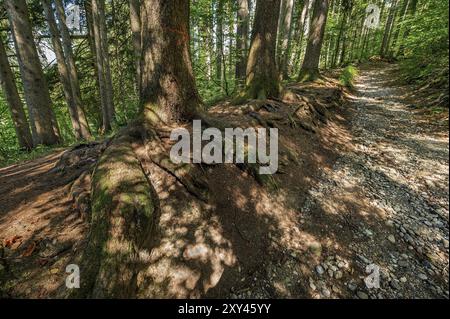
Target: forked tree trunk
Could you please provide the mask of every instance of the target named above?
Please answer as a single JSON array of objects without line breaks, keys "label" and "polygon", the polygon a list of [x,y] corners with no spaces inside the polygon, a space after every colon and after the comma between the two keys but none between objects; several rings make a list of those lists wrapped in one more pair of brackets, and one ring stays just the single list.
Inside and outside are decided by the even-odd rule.
[{"label": "forked tree trunk", "polygon": [[33,37],[27,4],[24,0],[6,0],[5,3],[12,31],[19,64],[30,121],[33,140],[34,145],[40,144],[51,145],[59,143],[60,139],[59,130],[54,112],[53,111],[48,86],[40,62],[35,43]]},{"label": "forked tree trunk", "polygon": [[81,138],[86,139],[91,139],[91,134],[87,119],[85,114],[84,107],[81,96],[81,92],[79,83],[78,74],[76,68],[74,56],[72,46],[72,42],[70,37],[70,33],[66,23],[66,18],[63,4],[61,0],[56,0],[56,12],[59,22],[60,29],[62,37],[62,42],[64,50],[65,60],[67,65],[70,81],[70,85],[76,111],[80,127],[80,132]]},{"label": "forked tree trunk", "polygon": [[249,98],[265,99],[269,97],[278,97],[280,92],[279,74],[276,63],[276,45],[278,24],[280,8],[280,0],[258,0],[257,2],[250,49],[247,65],[246,90],[246,96]]},{"label": "forked tree trunk", "polygon": [[328,6],[329,5],[328,0],[316,0],[314,4],[313,16],[312,18],[310,31],[304,59],[301,70],[300,69],[299,81],[307,81],[316,79],[319,75],[319,64],[325,29],[327,20]]},{"label": "forked tree trunk", "polygon": [[161,121],[165,123],[177,122],[190,119],[195,116],[201,103],[197,90],[190,57],[189,42],[189,1],[179,0],[168,0],[164,1],[154,0],[147,0],[142,3],[141,11],[142,23],[142,84],[141,103],[146,120],[153,124]]},{"label": "forked tree trunk", "polygon": [[15,129],[20,148],[30,150],[33,148],[33,143],[31,133],[22,102],[18,93],[13,73],[11,69],[3,42],[0,37],[0,83],[4,93],[11,115]]}]

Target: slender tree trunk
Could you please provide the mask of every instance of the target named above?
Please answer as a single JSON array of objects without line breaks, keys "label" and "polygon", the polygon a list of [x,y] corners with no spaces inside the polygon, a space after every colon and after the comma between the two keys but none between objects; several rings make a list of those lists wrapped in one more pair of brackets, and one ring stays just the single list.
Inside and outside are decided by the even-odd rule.
[{"label": "slender tree trunk", "polygon": [[30,121],[33,140],[34,145],[40,144],[51,145],[59,143],[60,139],[59,130],[54,112],[53,111],[48,87],[40,62],[32,32],[28,9],[25,0],[5,0],[5,4],[12,30],[15,46],[17,53],[19,64]]},{"label": "slender tree trunk", "polygon": [[29,126],[20,96],[19,96],[14,76],[10,66],[5,48],[0,38],[0,82],[10,111],[20,148],[30,150],[33,148],[33,142]]},{"label": "slender tree trunk", "polygon": [[56,13],[59,21],[59,25],[62,37],[62,43],[64,50],[64,54],[70,80],[70,86],[80,127],[81,138],[86,139],[91,139],[91,134],[88,122],[85,114],[83,102],[82,100],[78,74],[76,67],[74,55],[72,47],[72,43],[69,30],[66,23],[66,18],[63,4],[61,0],[55,0],[56,8]]},{"label": "slender tree trunk", "polygon": [[63,48],[60,39],[60,34],[58,29],[50,0],[43,0],[42,3],[44,10],[50,33],[51,39],[57,62],[59,77],[68,108],[71,121],[75,137],[77,140],[82,138],[81,128],[76,107],[76,105],[71,87],[69,73],[65,58]]},{"label": "slender tree trunk", "polygon": [[238,19],[237,24],[236,51],[237,58],[236,61],[236,68],[235,75],[237,84],[239,87],[242,86],[245,80],[246,72],[247,55],[248,47],[249,20],[249,0],[238,0],[238,4],[239,6],[237,16]]},{"label": "slender tree trunk", "polygon": [[304,60],[300,71],[299,80],[302,81],[307,81],[316,79],[319,75],[319,63],[327,18],[328,8],[328,0],[316,0],[314,6],[312,21]]},{"label": "slender tree trunk", "polygon": [[403,23],[404,22],[406,18],[410,0],[403,0],[402,6],[399,13],[400,14],[399,19],[399,23],[397,23],[397,27],[396,27],[392,37],[393,41],[392,39],[391,49],[389,54],[392,56],[396,56],[396,51],[397,44],[399,40],[400,31],[401,31]]},{"label": "slender tree trunk", "polygon": [[294,54],[293,59],[295,67],[296,67],[300,64],[302,53],[302,49],[303,41],[308,20],[310,5],[311,7],[311,1],[315,1],[313,0],[304,0],[304,3],[298,23],[297,30],[297,36],[295,37],[297,44],[297,50]]},{"label": "slender tree trunk", "polygon": [[110,131],[113,119],[113,111],[114,107],[111,105],[112,99],[112,93],[108,83],[107,73],[107,69],[110,69],[106,62],[110,60],[105,58],[106,52],[108,48],[104,46],[105,42],[103,39],[104,32],[106,31],[106,26],[101,24],[104,22],[104,12],[102,13],[104,6],[102,6],[102,0],[92,0],[91,6],[92,6],[93,29],[96,57],[96,62],[99,81],[100,95],[102,110],[102,131],[105,132]]},{"label": "slender tree trunk", "polygon": [[141,8],[142,26],[142,85],[141,102],[146,123],[157,124],[161,122],[170,123],[191,119],[196,116],[201,105],[200,98],[198,94],[192,68],[189,46],[189,1],[181,0],[167,0],[163,1],[153,0],[144,0]]},{"label": "slender tree trunk", "polygon": [[[402,42],[399,48],[398,55],[402,56],[403,54],[404,56],[404,51],[405,47],[404,42],[408,38],[411,31],[411,26],[409,25],[407,25],[404,32],[402,39]],[[414,17],[416,13],[417,9],[418,1],[420,0],[411,0],[411,2],[408,8],[407,12],[407,16],[410,18]]]},{"label": "slender tree trunk", "polygon": [[108,111],[110,119],[114,121],[115,115],[115,109],[113,97],[113,86],[110,66],[109,49],[108,42],[106,21],[105,14],[105,0],[99,0],[99,17],[101,40],[102,54],[103,62],[103,66],[105,73],[106,94],[107,100]]},{"label": "slender tree trunk", "polygon": [[277,97],[280,92],[279,76],[276,63],[276,44],[280,4],[280,0],[257,0],[255,19],[253,27],[251,44],[250,49],[247,66],[246,89],[246,93],[247,97],[252,98],[264,99],[270,97]]},{"label": "slender tree trunk", "polygon": [[134,52],[135,62],[136,82],[136,86],[138,94],[140,94],[140,85],[141,81],[140,76],[141,47],[141,29],[140,10],[141,0],[130,0],[130,22],[132,34],[132,40]]},{"label": "slender tree trunk", "polygon": [[281,73],[283,78],[288,78],[288,63],[290,54],[290,50],[292,31],[291,24],[292,26],[292,18],[294,6],[294,0],[283,0],[280,22],[281,22],[280,29],[279,54],[279,64]]},{"label": "slender tree trunk", "polygon": [[388,51],[389,47],[389,42],[391,31],[393,27],[393,24],[395,16],[395,9],[397,1],[395,0],[394,0],[389,11],[388,18],[387,18],[384,32],[383,37],[382,44],[380,50],[380,56],[385,57]]},{"label": "slender tree trunk", "polygon": [[223,45],[224,41],[223,34],[223,26],[224,4],[224,0],[217,0],[216,24],[216,56],[217,54],[216,61],[216,77],[220,83],[222,89],[224,86],[224,79],[223,74],[224,76],[223,64],[224,56]]}]

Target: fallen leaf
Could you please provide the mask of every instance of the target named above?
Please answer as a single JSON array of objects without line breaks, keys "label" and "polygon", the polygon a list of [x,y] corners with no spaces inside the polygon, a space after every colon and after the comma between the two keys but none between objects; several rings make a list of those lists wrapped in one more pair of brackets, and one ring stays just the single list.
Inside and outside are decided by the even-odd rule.
[{"label": "fallen leaf", "polygon": [[50,270],[51,274],[56,274],[60,271],[59,270],[58,268],[54,268]]}]

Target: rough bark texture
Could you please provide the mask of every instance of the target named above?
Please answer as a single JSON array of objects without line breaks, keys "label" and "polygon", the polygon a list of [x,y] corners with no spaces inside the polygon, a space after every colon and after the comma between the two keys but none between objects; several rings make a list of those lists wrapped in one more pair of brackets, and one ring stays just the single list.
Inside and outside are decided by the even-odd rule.
[{"label": "rough bark texture", "polygon": [[305,56],[299,76],[299,81],[307,81],[316,79],[319,75],[319,64],[325,29],[329,4],[329,0],[315,0],[314,7],[307,47],[306,49]]},{"label": "rough bark texture", "polygon": [[239,86],[243,84],[245,80],[246,72],[247,57],[248,43],[249,21],[249,0],[238,0],[238,4],[239,6],[237,16],[237,27],[236,50],[236,68],[235,75],[237,82]]},{"label": "rough bark texture", "polygon": [[59,130],[52,107],[47,83],[43,73],[35,43],[33,37],[28,9],[25,0],[5,0],[5,4],[13,34],[14,42],[17,53],[22,81],[24,89],[26,103],[28,108],[33,140],[34,145],[41,144],[51,145],[59,143],[60,139],[59,134]]},{"label": "rough bark texture", "polygon": [[130,0],[130,22],[132,34],[132,40],[134,53],[135,57],[136,79],[136,86],[138,94],[140,94],[141,76],[140,77],[141,69],[140,71],[141,49],[141,27],[140,10],[141,0]]},{"label": "rough bark texture", "polygon": [[68,73],[70,81],[70,86],[79,123],[80,127],[80,132],[81,138],[86,139],[90,139],[91,137],[90,129],[88,123],[84,110],[83,101],[82,103],[81,93],[75,61],[73,52],[72,48],[72,44],[69,30],[66,23],[66,18],[63,4],[61,0],[55,0],[56,7],[56,11],[58,19],[60,22],[59,26],[61,31],[62,39],[66,64],[68,69]]},{"label": "rough bark texture", "polygon": [[144,115],[147,122],[155,124],[161,122],[167,123],[190,119],[196,115],[201,103],[195,84],[189,50],[189,1],[177,0],[160,1],[156,0],[147,0],[142,3],[141,11],[142,25],[142,86],[141,101]]},{"label": "rough bark texture", "polygon": [[11,114],[20,148],[29,150],[33,148],[33,142],[28,122],[25,113],[22,102],[18,93],[14,77],[8,60],[7,53],[3,44],[3,42],[0,37],[0,82]]},{"label": "rough bark texture", "polygon": [[276,63],[276,44],[280,5],[280,0],[259,0],[257,3],[251,43],[247,66],[246,89],[246,94],[248,98],[255,98],[264,99],[270,97],[278,97],[280,92],[279,76]]}]

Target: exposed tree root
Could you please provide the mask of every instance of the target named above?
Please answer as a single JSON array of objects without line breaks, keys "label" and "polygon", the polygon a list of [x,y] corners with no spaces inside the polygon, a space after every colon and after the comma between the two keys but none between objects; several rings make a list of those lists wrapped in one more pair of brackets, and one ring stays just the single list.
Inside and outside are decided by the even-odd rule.
[{"label": "exposed tree root", "polygon": [[136,278],[143,261],[143,256],[149,252],[158,214],[158,206],[152,186],[149,182],[136,155],[133,150],[133,145],[136,141],[132,129],[119,134],[105,151],[98,162],[93,174],[92,183],[92,207],[90,235],[81,263],[83,278],[80,289],[77,289],[72,297],[96,297],[120,298],[133,297],[136,290]]}]

